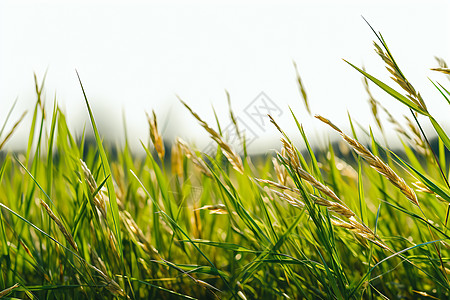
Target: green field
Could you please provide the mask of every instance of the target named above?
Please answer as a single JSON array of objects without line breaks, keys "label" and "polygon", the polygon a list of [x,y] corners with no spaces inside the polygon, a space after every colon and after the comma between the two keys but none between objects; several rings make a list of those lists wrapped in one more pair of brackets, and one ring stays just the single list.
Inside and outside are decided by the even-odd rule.
[{"label": "green field", "polygon": [[[386,121],[381,119],[379,112],[385,109],[373,97],[369,88],[382,90],[409,108],[410,113],[405,120],[388,119],[395,127],[404,147],[401,151],[386,148],[384,142],[377,141],[369,127],[358,137],[352,119],[350,132],[344,132],[324,117],[316,116],[330,132],[338,133],[348,155],[339,155],[334,143],[319,151],[310,146],[307,134],[293,112],[291,117],[296,122],[302,143],[296,146],[272,118],[272,124],[279,130],[280,150],[274,156],[254,157],[247,155],[243,136],[244,149],[232,149],[221,135],[220,127],[207,124],[186,103],[182,102],[218,146],[216,154],[209,157],[181,140],[167,141],[160,135],[155,114],[148,116],[151,144],[142,146],[148,155],[142,157],[133,155],[127,142],[121,150],[104,144],[89,105],[89,95],[85,95],[85,104],[89,113],[95,141],[88,146],[86,133],[76,137],[69,129],[65,116],[57,106],[49,114],[43,103],[44,82],[36,82],[37,99],[32,115],[32,125],[25,151],[0,154],[0,297],[40,299],[175,299],[179,298],[258,299],[298,298],[313,299],[445,299],[450,297],[450,266],[448,221],[450,202],[449,165],[446,159],[450,145],[449,136],[429,112],[425,100],[401,71],[381,35],[376,34],[375,50],[391,74],[393,81],[383,82],[350,63],[349,72],[360,72],[364,78],[378,131],[384,133]],[[23,118],[16,120],[6,119],[0,133],[0,151],[13,134]],[[439,60],[443,84],[431,82],[450,105],[447,76],[450,70],[443,60]],[[430,123],[435,134],[426,137],[421,127]],[[301,94],[308,107],[307,95],[298,79]],[[437,148],[430,145],[430,138],[437,139]],[[371,143],[359,143],[358,138]],[[172,149],[165,149],[170,141]]]}]

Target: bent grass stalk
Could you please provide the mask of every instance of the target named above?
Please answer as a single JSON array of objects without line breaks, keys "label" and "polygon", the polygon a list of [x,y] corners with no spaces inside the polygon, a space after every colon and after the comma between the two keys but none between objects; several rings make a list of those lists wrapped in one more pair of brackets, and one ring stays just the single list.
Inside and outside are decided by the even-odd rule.
[{"label": "bent grass stalk", "polygon": [[365,160],[369,163],[369,165],[382,175],[387,179],[396,187],[416,206],[420,206],[416,195],[413,189],[412,189],[405,183],[404,179],[400,177],[386,164],[378,157],[374,155],[364,146],[356,140],[350,137],[344,133],[327,119],[321,116],[317,115],[315,117],[331,127],[340,134],[343,138],[353,149],[356,152]]}]

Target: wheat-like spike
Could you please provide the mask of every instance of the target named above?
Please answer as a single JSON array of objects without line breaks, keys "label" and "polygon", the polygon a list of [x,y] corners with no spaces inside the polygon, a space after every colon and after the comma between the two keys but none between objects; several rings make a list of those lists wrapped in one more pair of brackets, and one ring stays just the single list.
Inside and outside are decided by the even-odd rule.
[{"label": "wheat-like spike", "polygon": [[420,181],[418,181],[414,183],[411,184],[415,187],[417,192],[421,192],[434,195],[436,198],[436,199],[440,201],[440,202],[447,203],[447,201],[445,200],[439,195],[429,189],[425,184]]},{"label": "wheat-like spike", "polygon": [[[310,194],[315,204],[326,207],[331,211],[348,218],[355,216],[355,213],[346,206],[340,203],[330,201],[322,197],[316,195]],[[302,203],[301,205],[294,205],[302,207],[304,205],[303,202],[294,198],[290,195],[286,193],[284,191],[288,191],[297,194],[297,196],[302,197],[301,193],[298,189],[294,188],[290,188],[275,182],[268,180],[256,179],[257,182],[268,184],[279,189],[283,190],[283,192],[281,193],[271,189],[270,190],[286,200],[291,204],[296,203]],[[341,202],[341,200],[338,201]]]},{"label": "wheat-like spike", "polygon": [[151,245],[141,229],[139,228],[137,224],[128,211],[120,211],[119,214],[121,220],[126,228],[130,234],[132,234],[142,247],[144,251],[151,255],[154,259],[158,255],[158,251]]},{"label": "wheat-like spike", "polygon": [[372,230],[356,221],[352,220],[349,221],[351,222],[346,222],[342,220],[338,219],[331,219],[332,224],[335,226],[341,227],[352,231],[356,233],[369,240],[374,240],[375,236]]},{"label": "wheat-like spike", "polygon": [[389,54],[384,51],[378,44],[374,42],[375,50],[382,59],[386,64],[386,69],[392,74],[392,78],[402,89],[408,93],[408,98],[412,101],[424,111],[427,112],[427,108],[420,94],[416,91],[412,85],[404,76],[396,64],[389,55]]},{"label": "wheat-like spike", "polygon": [[224,155],[228,160],[231,164],[233,168],[239,172],[239,173],[244,174],[244,169],[242,161],[240,157],[233,151],[228,147],[230,151],[224,150],[224,148],[222,148],[222,144],[218,144],[221,145],[222,151]]},{"label": "wheat-like spike", "polygon": [[442,58],[435,56],[435,58],[440,68],[448,68],[448,66],[445,60]]},{"label": "wheat-like spike", "polygon": [[190,148],[186,142],[179,138],[177,138],[177,142],[180,146],[182,151],[184,152],[188,159],[190,159],[194,165],[196,165],[204,175],[208,177],[212,177],[212,175],[209,169],[206,165],[204,161],[198,158],[198,157]]},{"label": "wheat-like spike", "polygon": [[[274,157],[272,160],[273,165],[274,167],[275,173],[277,177],[279,183],[283,185],[286,185],[287,177],[288,174],[286,168],[278,163],[278,160]],[[283,150],[282,148],[282,152],[283,154]]]},{"label": "wheat-like spike", "polygon": [[[100,213],[103,218],[102,225],[106,225],[103,222],[107,222],[107,208],[109,201],[107,194],[106,187],[103,186],[98,192],[92,200],[95,207]],[[93,193],[98,189],[98,187],[92,174],[86,164],[80,159],[81,164],[86,182],[87,181],[90,192]],[[118,257],[120,257],[119,253],[116,246],[117,242],[115,236],[111,230],[108,226],[104,226],[106,232],[105,234],[108,238],[109,243],[113,253]],[[124,207],[123,203],[120,198],[116,199],[120,209],[123,209]],[[117,183],[113,180],[113,184],[117,187]]]},{"label": "wheat-like spike", "polygon": [[90,251],[91,259],[92,263],[95,267],[100,269],[103,273],[107,273],[107,269],[105,264],[103,260],[99,257],[97,251],[93,248],[91,248]]},{"label": "wheat-like spike", "polygon": [[172,173],[177,175],[178,177],[182,177],[183,175],[183,162],[181,146],[180,144],[176,142],[172,145],[171,154],[171,167]]},{"label": "wheat-like spike", "polygon": [[28,246],[20,239],[19,240],[19,244],[23,247],[25,251],[31,258],[35,259]]},{"label": "wheat-like spike", "polygon": [[360,143],[354,139],[349,137],[327,119],[321,116],[316,116],[316,118],[327,124],[340,133],[344,140],[365,160],[369,163],[369,165],[386,178],[396,187],[415,205],[420,206],[416,195],[413,190],[406,184],[404,180],[400,177],[387,165],[378,157],[374,155],[364,146]]},{"label": "wheat-like spike", "polygon": [[1,291],[0,292],[0,298],[2,298],[9,294],[11,291],[19,287],[20,285],[21,284],[17,283],[12,286]]},{"label": "wheat-like spike", "polygon": [[283,136],[286,137],[286,134],[284,132],[276,122],[271,115],[268,115],[269,118],[271,123],[273,124],[280,133],[282,133]]},{"label": "wheat-like spike", "polygon": [[447,79],[449,79],[450,81],[450,69],[449,69],[447,64],[445,60],[441,58],[437,57],[434,58],[437,60],[439,67],[440,68],[432,68],[431,70],[443,73],[443,74],[447,75]]},{"label": "wheat-like spike", "polygon": [[316,188],[324,194],[335,200],[339,202],[342,202],[338,196],[329,188],[320,182],[314,177],[310,174],[301,168],[297,168],[296,171],[299,176],[303,179],[309,182],[312,186]]},{"label": "wheat-like spike", "polygon": [[297,65],[295,61],[293,61],[294,69],[295,69],[298,87],[302,96],[305,106],[309,115],[311,115],[311,112],[309,104],[307,95],[301,78],[299,73]]},{"label": "wheat-like spike", "polygon": [[198,121],[203,128],[209,133],[211,138],[220,146],[223,154],[228,160],[235,170],[242,174],[244,173],[244,167],[241,159],[231,148],[228,144],[224,142],[222,138],[216,131],[209,127],[207,123],[201,119],[199,115],[194,112],[185,102],[180,99],[181,102]]},{"label": "wheat-like spike", "polygon": [[288,187],[282,184],[276,182],[270,181],[272,180],[267,180],[256,178],[255,179],[255,180],[261,183],[263,183],[271,185],[282,190],[287,190],[291,192],[293,192],[299,195],[301,194],[299,190],[296,188],[294,188]]},{"label": "wheat-like spike", "polygon": [[280,153],[276,153],[280,156],[289,161],[290,165],[294,167],[295,169],[300,168],[301,168],[301,164],[295,148],[292,144],[292,143],[285,139],[286,138],[281,138],[281,141],[283,145],[282,150],[282,154]]},{"label": "wheat-like spike", "polygon": [[147,118],[150,130],[150,135],[151,139],[161,161],[165,160],[164,159],[165,153],[165,149],[162,137],[159,132],[158,130],[157,121],[156,115],[154,111],[152,111],[152,117],[151,117],[146,113]]},{"label": "wheat-like spike", "polygon": [[219,204],[209,205],[205,205],[199,208],[195,208],[194,211],[203,210],[207,210],[211,213],[209,214],[228,214],[228,211],[225,205],[220,203]]},{"label": "wheat-like spike", "polygon": [[293,145],[284,139],[282,140],[286,154],[286,159],[291,163],[293,168],[300,177],[310,183],[314,187],[326,195],[335,200],[339,202],[342,202],[336,194],[330,189],[326,186],[320,182],[314,177],[303,169],[302,168],[295,149]]},{"label": "wheat-like spike", "polygon": [[96,271],[100,276],[101,277],[100,281],[108,291],[112,293],[114,295],[122,297],[126,297],[127,299],[131,299],[130,298],[118,284],[111,278],[99,269],[96,267],[92,265],[89,266]]},{"label": "wheat-like spike", "polygon": [[303,209],[305,206],[304,202],[303,202],[292,196],[284,192],[280,192],[273,189],[267,189],[271,192],[277,195],[282,199],[286,200],[291,205],[300,209]]},{"label": "wheat-like spike", "polygon": [[418,192],[422,192],[432,194],[434,194],[434,192],[429,189],[425,184],[420,181],[418,181],[411,184],[415,187]]},{"label": "wheat-like spike", "polygon": [[346,222],[342,220],[332,218],[331,223],[335,226],[343,228],[351,231],[363,238],[374,243],[384,249],[393,252],[391,249],[378,238],[377,237],[371,229],[355,220],[354,218],[350,219],[350,222]]},{"label": "wheat-like spike", "polygon": [[285,155],[284,157],[291,165],[293,169],[299,177],[308,182],[314,187],[327,196],[336,201],[342,203],[338,205],[347,210],[346,215],[354,214],[349,212],[352,212],[339,197],[328,187],[319,181],[313,176],[307,172],[302,168],[294,145],[283,138],[281,139]]},{"label": "wheat-like spike", "polygon": [[[386,245],[379,240],[370,228],[356,220],[356,214],[348,208],[343,205],[339,203],[333,202],[318,196],[310,194],[315,204],[326,207],[330,211],[340,215],[349,219],[349,223],[341,220],[331,219],[332,225],[342,227],[350,230],[362,237],[376,244],[385,249],[390,250]],[[268,192],[269,191],[277,195],[282,199],[286,200],[291,205],[300,209],[302,209],[305,207],[305,203],[285,192],[280,192],[273,189],[268,188]],[[257,180],[264,183],[268,183],[279,188],[279,184],[269,181]],[[282,189],[291,191],[288,187],[281,187]]]},{"label": "wheat-like spike", "polygon": [[44,208],[51,219],[55,222],[58,227],[60,231],[64,236],[68,243],[77,251],[78,251],[78,247],[71,234],[67,231],[65,227],[61,221],[53,212],[47,204],[41,199],[40,198],[40,203]]},{"label": "wheat-like spike", "polygon": [[447,75],[450,75],[450,69],[448,68],[431,68],[431,70],[440,72]]},{"label": "wheat-like spike", "polygon": [[316,195],[311,195],[315,203],[315,204],[326,207],[331,211],[336,213],[347,218],[349,218],[355,216],[355,213],[352,211],[347,207],[339,203],[330,201],[326,199]]},{"label": "wheat-like spike", "polygon": [[88,184],[89,189],[91,193],[94,193],[97,188],[97,185],[95,180],[91,172],[84,161],[81,159],[80,158],[81,165],[85,179]]},{"label": "wheat-like spike", "polygon": [[[100,190],[93,199],[93,202],[96,208],[101,212],[102,215],[106,220],[107,216],[107,212],[106,207],[107,209],[106,201],[107,203],[107,197],[103,195],[103,191],[101,190]],[[85,163],[82,159],[80,159],[81,165],[85,179],[88,184],[89,189],[91,193],[94,193],[97,189],[97,184],[91,172]]]},{"label": "wheat-like spike", "polygon": [[112,163],[111,165],[111,169],[113,176],[113,182],[114,188],[116,195],[117,198],[123,200],[126,193],[127,186],[126,185],[124,181],[125,176],[124,173],[122,166],[117,163]]}]

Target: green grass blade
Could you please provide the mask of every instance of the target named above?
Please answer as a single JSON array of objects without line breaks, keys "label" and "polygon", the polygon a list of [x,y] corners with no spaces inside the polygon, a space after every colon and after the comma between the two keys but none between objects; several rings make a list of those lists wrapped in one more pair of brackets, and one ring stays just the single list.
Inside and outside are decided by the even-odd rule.
[{"label": "green grass blade", "polygon": [[204,252],[196,245],[185,231],[167,214],[162,210],[161,209],[157,202],[151,196],[143,184],[140,180],[132,170],[130,170],[131,173],[140,185],[144,191],[160,211],[174,228],[175,229],[179,230],[183,236],[185,236],[198,252],[210,265],[212,267],[217,270],[217,272],[225,284],[230,290],[234,295],[234,291],[231,288],[227,280],[222,276],[221,276],[219,271],[212,261],[208,258]]},{"label": "green grass blade", "polygon": [[[0,211],[0,236],[2,255],[3,256],[9,257],[9,251],[8,242],[8,238],[6,234],[3,217],[1,210]],[[4,173],[9,160],[8,156],[3,163],[1,168],[0,171],[0,185],[2,182]]]},{"label": "green grass blade", "polygon": [[[450,96],[450,94],[442,85],[438,83],[440,87],[437,86],[435,82],[434,82],[429,78],[428,78],[430,81],[441,94],[446,100],[449,105],[450,103],[450,99],[446,96]],[[443,91],[443,90],[448,94],[446,95]],[[441,88],[443,89],[442,91]]]},{"label": "green grass blade", "polygon": [[48,142],[47,164],[46,168],[47,170],[47,192],[50,196],[52,194],[53,174],[53,146],[55,134],[57,119],[58,110],[55,98],[54,104],[54,108],[52,116],[52,120],[50,132],[50,136]]},{"label": "green grass blade", "polygon": [[441,139],[447,149],[450,150],[450,139],[443,129],[442,128],[433,117],[429,116],[430,120],[440,139]]},{"label": "green grass blade", "polygon": [[381,81],[366,72],[347,61],[343,60],[358,71],[390,95],[415,111],[423,115],[428,116],[429,116],[429,113],[420,108],[420,107],[409,99],[398,92]]},{"label": "green grass blade", "polygon": [[[108,214],[111,227],[112,227],[116,236],[117,247],[122,260],[123,262],[123,249],[120,225],[119,213],[115,190],[114,189],[114,185],[111,176],[106,183],[108,192],[110,208],[111,214]],[[94,132],[95,137],[96,141],[102,164],[103,172],[105,177],[110,176],[111,172],[108,161],[107,156],[102,143],[102,139],[100,137],[91,108],[88,101],[87,97],[78,72],[77,73],[78,79],[82,90],[86,106],[88,110],[89,115]]]}]

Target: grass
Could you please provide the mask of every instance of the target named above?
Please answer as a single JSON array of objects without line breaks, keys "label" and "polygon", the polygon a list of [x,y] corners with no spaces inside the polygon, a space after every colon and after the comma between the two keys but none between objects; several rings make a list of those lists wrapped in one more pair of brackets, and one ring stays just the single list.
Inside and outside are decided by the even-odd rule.
[{"label": "grass", "polygon": [[[8,153],[0,161],[0,297],[42,299],[96,298],[143,299],[202,298],[271,299],[275,298],[338,299],[382,298],[386,299],[421,298],[441,299],[450,297],[450,268],[448,220],[450,203],[449,166],[445,157],[450,144],[448,135],[429,111],[423,98],[401,71],[381,34],[376,33],[375,50],[385,64],[400,92],[355,65],[348,63],[364,76],[372,110],[380,133],[385,132],[379,111],[387,111],[370,93],[369,81],[409,108],[411,114],[406,120],[406,127],[388,113],[388,121],[394,124],[404,147],[402,154],[386,148],[375,139],[371,129],[365,132],[371,143],[369,147],[359,142],[350,119],[352,133],[345,133],[325,117],[315,116],[327,126],[339,133],[351,152],[349,156],[337,156],[332,143],[323,151],[313,151],[303,128],[292,112],[307,151],[301,152],[272,118],[272,123],[280,131],[281,149],[275,156],[256,159],[246,154],[240,156],[223,138],[186,104],[181,101],[218,145],[214,158],[201,153],[179,139],[167,150],[154,113],[147,116],[152,144],[142,146],[148,154],[142,158],[133,155],[127,143],[113,156],[112,148],[104,146],[83,88],[83,92],[96,143],[88,148],[85,134],[75,138],[68,127],[65,116],[56,105],[51,114],[46,113],[43,96],[44,80],[35,86],[37,96],[27,148],[23,153]],[[24,115],[6,132],[9,114],[0,132],[0,150],[13,134]],[[430,122],[438,139],[438,149],[432,148],[422,129],[423,122]],[[442,83],[431,82],[449,104],[450,94]],[[448,66],[441,60],[436,71],[448,76]],[[309,112],[307,96],[297,72],[299,88]]]}]

